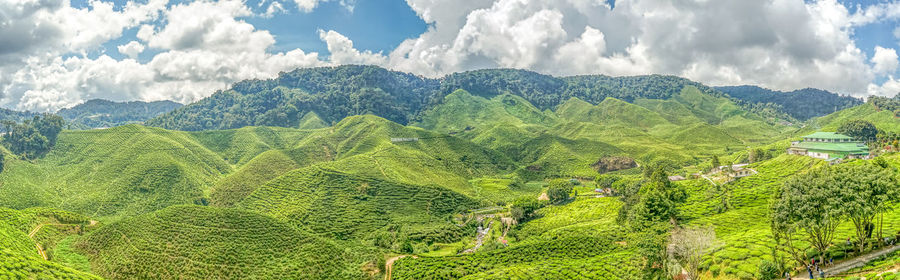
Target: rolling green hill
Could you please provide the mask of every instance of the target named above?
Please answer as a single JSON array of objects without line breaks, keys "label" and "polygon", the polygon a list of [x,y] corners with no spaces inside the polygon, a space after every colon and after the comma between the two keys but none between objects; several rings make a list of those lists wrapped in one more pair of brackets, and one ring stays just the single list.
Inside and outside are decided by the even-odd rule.
[{"label": "rolling green hill", "polygon": [[67,131],[59,135],[59,143],[45,158],[32,162],[17,160],[8,161],[4,170],[0,175],[4,188],[0,190],[0,205],[19,209],[37,206],[48,206],[93,216],[110,218],[145,213],[178,204],[205,203],[204,193],[207,186],[213,183],[223,174],[231,172],[231,167],[216,154],[203,146],[187,133],[130,125],[106,130],[80,131]]},{"label": "rolling green hill", "polygon": [[365,260],[360,258],[364,252],[347,253],[338,245],[291,226],[284,222],[259,214],[240,210],[195,206],[175,206],[122,220],[93,232],[75,244],[76,248],[88,255],[95,273],[113,279],[264,279],[269,278],[340,279],[363,278],[363,272],[359,268]]},{"label": "rolling green hill", "polygon": [[802,130],[801,133],[820,131],[836,131],[839,126],[845,122],[858,119],[866,120],[874,124],[880,130],[888,131],[896,133],[900,133],[900,120],[895,116],[894,112],[887,110],[877,110],[871,103],[867,103],[843,110],[815,119],[811,120],[806,129]]},{"label": "rolling green hill", "polygon": [[479,206],[475,200],[442,187],[401,184],[365,176],[349,174],[316,166],[290,172],[259,188],[239,204],[239,208],[270,215],[323,236],[343,240],[354,239],[373,239],[384,233],[401,234],[418,241],[432,241],[453,242],[463,234],[462,229],[449,222],[451,214]]}]

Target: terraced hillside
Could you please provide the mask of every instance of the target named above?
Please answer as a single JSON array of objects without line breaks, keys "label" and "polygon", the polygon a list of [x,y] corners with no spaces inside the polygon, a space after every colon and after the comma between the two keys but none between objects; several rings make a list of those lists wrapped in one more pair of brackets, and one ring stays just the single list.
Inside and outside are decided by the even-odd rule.
[{"label": "terraced hillside", "polygon": [[282,176],[259,188],[237,206],[240,208],[269,215],[299,227],[308,228],[311,232],[339,240],[358,239],[374,239],[383,233],[400,234],[417,241],[439,242],[454,242],[467,233],[450,222],[450,215],[478,207],[475,200],[442,187],[407,185],[365,176],[348,174],[330,169],[325,165],[296,170]]},{"label": "terraced hillside", "polygon": [[73,245],[89,256],[94,273],[113,279],[261,279],[284,278],[323,279],[350,279],[363,277],[363,272],[359,268],[364,261],[364,252],[347,253],[339,245],[293,227],[276,219],[255,213],[232,209],[222,209],[198,206],[176,206],[122,220],[93,232]]},{"label": "terraced hillside", "polygon": [[44,259],[42,253],[38,248],[45,249],[49,248],[49,236],[44,236],[40,230],[44,224],[74,223],[88,224],[86,218],[69,213],[49,209],[35,208],[18,211],[4,208],[0,208],[0,277],[10,279],[100,279],[99,277]]}]

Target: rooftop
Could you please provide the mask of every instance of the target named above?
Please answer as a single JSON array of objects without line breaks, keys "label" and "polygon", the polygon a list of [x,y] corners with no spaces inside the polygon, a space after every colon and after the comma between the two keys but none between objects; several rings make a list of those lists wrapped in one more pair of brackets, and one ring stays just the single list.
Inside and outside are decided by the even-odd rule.
[{"label": "rooftop", "polygon": [[803,136],[803,138],[807,138],[826,139],[852,139],[854,138],[841,134],[840,134],[833,132],[815,132],[815,133],[809,135]]},{"label": "rooftop", "polygon": [[843,143],[817,142],[801,142],[791,146],[793,148],[797,148],[811,150],[836,151],[839,152],[864,152],[868,153],[868,147],[862,144],[849,142]]}]

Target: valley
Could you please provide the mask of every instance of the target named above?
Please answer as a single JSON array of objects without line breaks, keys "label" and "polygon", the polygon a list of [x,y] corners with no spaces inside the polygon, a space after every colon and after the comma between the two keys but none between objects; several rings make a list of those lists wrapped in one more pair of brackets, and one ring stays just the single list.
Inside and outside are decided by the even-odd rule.
[{"label": "valley", "polygon": [[[0,147],[0,245],[0,277],[37,279],[644,279],[678,265],[678,275],[692,267],[665,253],[674,227],[711,229],[716,246],[702,253],[695,270],[706,279],[757,279],[768,262],[796,272],[801,267],[773,226],[774,206],[790,181],[813,170],[857,166],[880,168],[896,177],[900,162],[895,140],[900,130],[900,119],[881,104],[847,101],[848,108],[834,112],[806,111],[800,115],[758,108],[711,87],[685,79],[660,75],[627,77],[590,76],[554,77],[521,70],[479,70],[430,79],[368,65],[298,69],[271,80],[247,80],[212,96],[145,121],[91,130],[62,129],[47,152],[30,158]],[[876,160],[845,159],[839,164],[785,152],[792,142],[817,131],[839,131],[852,120],[863,120],[877,128],[878,137],[868,141]],[[859,237],[851,220],[837,221],[828,254],[839,261],[862,254],[842,241]],[[900,208],[879,208],[877,237],[892,237],[900,231]],[[785,236],[811,257],[817,256],[799,229]],[[737,167],[753,171],[742,177],[734,174]],[[865,252],[879,248],[875,242]]]}]

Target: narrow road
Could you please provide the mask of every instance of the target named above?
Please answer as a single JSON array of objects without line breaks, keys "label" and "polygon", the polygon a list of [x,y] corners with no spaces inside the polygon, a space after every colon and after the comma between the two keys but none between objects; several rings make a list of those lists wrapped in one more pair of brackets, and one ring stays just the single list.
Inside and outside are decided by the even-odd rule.
[{"label": "narrow road", "polygon": [[[870,261],[882,256],[889,254],[900,249],[900,245],[896,245],[891,247],[887,247],[855,258],[834,263],[834,266],[824,268],[827,277],[832,277],[839,274],[864,265]],[[808,279],[809,274],[805,269],[797,275],[792,278],[794,279]],[[815,277],[819,276],[818,272],[813,272]]]},{"label": "narrow road", "polygon": [[[71,225],[69,224],[47,223],[41,223],[36,226],[28,235],[32,240],[35,244],[37,250],[40,256],[45,260],[49,260],[41,244],[37,242],[34,238],[37,232],[39,232],[42,227],[47,225],[54,226],[58,226]],[[95,220],[89,220],[89,226],[94,226],[99,222]]]},{"label": "narrow road", "polygon": [[[391,280],[392,278],[392,267],[394,262],[400,259],[411,255],[399,255],[386,260],[385,265],[385,269],[386,271],[385,276],[385,280]],[[418,258],[418,256],[413,255],[412,258]]]}]

